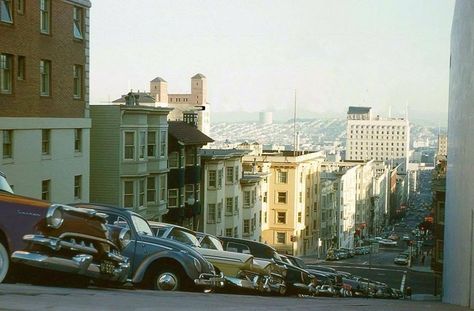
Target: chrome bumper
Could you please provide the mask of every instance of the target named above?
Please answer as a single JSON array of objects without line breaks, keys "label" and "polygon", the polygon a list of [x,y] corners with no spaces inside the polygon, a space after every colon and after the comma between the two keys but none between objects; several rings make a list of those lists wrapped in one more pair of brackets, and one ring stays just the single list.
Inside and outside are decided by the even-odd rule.
[{"label": "chrome bumper", "polygon": [[102,279],[111,281],[124,282],[126,281],[130,268],[129,259],[119,254],[107,253],[105,260],[115,261],[116,265],[112,270],[109,266],[106,273],[101,272],[101,265],[93,262],[93,256],[89,253],[92,248],[86,247],[88,249],[78,249],[77,245],[63,241],[54,237],[48,237],[40,235],[25,235],[24,240],[33,244],[46,246],[50,247],[53,251],[57,251],[62,248],[80,252],[84,251],[87,254],[78,254],[70,258],[57,257],[53,255],[36,252],[20,251],[15,251],[11,257],[13,262],[20,263],[35,267],[40,268],[76,274],[96,279]]},{"label": "chrome bumper", "polygon": [[225,279],[223,273],[219,275],[214,274],[210,273],[204,273],[200,274],[199,278],[194,280],[194,284],[199,286],[216,287],[224,287],[225,283]]},{"label": "chrome bumper", "polygon": [[300,293],[303,294],[308,294],[313,295],[317,293],[318,291],[316,287],[311,283],[310,284],[298,283],[293,283],[292,286],[293,287]]},{"label": "chrome bumper", "polygon": [[248,289],[255,290],[261,292],[270,292],[271,290],[269,283],[269,277],[256,275],[252,278],[242,278],[225,276],[226,282],[238,287]]}]

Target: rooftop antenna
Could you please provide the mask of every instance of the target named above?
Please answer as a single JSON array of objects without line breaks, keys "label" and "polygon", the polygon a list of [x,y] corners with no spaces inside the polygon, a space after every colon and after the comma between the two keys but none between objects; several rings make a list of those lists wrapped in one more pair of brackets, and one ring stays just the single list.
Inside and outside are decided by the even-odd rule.
[{"label": "rooftop antenna", "polygon": [[296,156],[297,143],[296,130],[296,97],[296,88],[294,91],[294,116],[293,120],[294,134],[294,156]]}]

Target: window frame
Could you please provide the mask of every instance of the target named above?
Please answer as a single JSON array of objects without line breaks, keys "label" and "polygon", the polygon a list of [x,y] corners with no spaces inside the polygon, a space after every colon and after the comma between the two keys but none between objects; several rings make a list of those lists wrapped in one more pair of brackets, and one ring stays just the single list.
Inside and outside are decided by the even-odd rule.
[{"label": "window frame", "polygon": [[158,184],[159,191],[158,196],[159,194],[159,198],[158,198],[161,203],[163,202],[167,202],[167,192],[168,194],[167,187],[167,175],[165,174],[161,174],[158,179],[159,185]]},{"label": "window frame", "polygon": [[[168,208],[178,208],[179,206],[179,189],[177,188],[171,188],[173,189],[168,189],[168,196],[167,194],[168,202]],[[171,204],[172,201],[176,200],[175,204]]]},{"label": "window frame", "polygon": [[157,190],[156,183],[157,185],[157,180],[156,176],[147,176],[146,179],[146,199],[147,203],[155,204],[157,201]]},{"label": "window frame", "polygon": [[[73,9],[73,36],[75,40],[81,40],[81,42],[84,38],[84,12],[83,8],[78,6],[74,6]],[[76,34],[76,30],[77,30],[79,34],[77,36]]]},{"label": "window frame", "polygon": [[[123,130],[123,160],[126,161],[134,161],[136,158],[136,142],[135,144],[136,138],[136,132],[134,131],[129,131],[125,130],[124,132]],[[127,134],[131,134],[133,138],[133,144],[127,144]],[[132,157],[127,157],[127,148],[132,151]]]},{"label": "window frame", "polygon": [[6,20],[2,19],[1,14],[1,6],[0,9],[0,22],[3,23],[12,24],[14,23],[13,6],[13,1],[11,0],[0,0],[0,6],[2,3],[6,6],[8,14],[10,18],[10,20]]},{"label": "window frame", "polygon": [[47,180],[42,180],[41,187],[41,196],[42,200],[47,201],[51,201],[51,179],[45,179]]},{"label": "window frame", "polygon": [[[276,244],[286,244],[286,232],[276,232]],[[282,238],[284,239],[281,239]]]},{"label": "window frame", "polygon": [[287,184],[288,182],[288,171],[286,171],[278,170],[277,183],[278,184]]},{"label": "window frame", "polygon": [[233,184],[234,182],[234,168],[233,166],[231,167],[226,167],[226,174],[225,178],[226,180],[226,184]]},{"label": "window frame", "polygon": [[215,224],[216,222],[216,204],[214,203],[208,203],[207,224]]},{"label": "window frame", "polygon": [[43,97],[50,97],[51,95],[51,73],[52,69],[51,60],[41,59],[40,62],[40,96]]},{"label": "window frame", "polygon": [[14,137],[13,130],[4,130],[6,129],[2,130],[2,153],[3,159],[13,159],[13,142]]},{"label": "window frame", "polygon": [[82,128],[75,128],[74,131],[74,150],[77,154],[78,153],[82,152]]},{"label": "window frame", "polygon": [[75,175],[74,178],[74,199],[76,200],[80,200],[82,197],[82,175]]},{"label": "window frame", "polygon": [[157,132],[154,130],[147,132],[147,144],[146,148],[147,152],[147,157],[150,158],[156,158],[157,154],[156,152],[157,144],[156,137],[157,139]]},{"label": "window frame", "polygon": [[[122,205],[124,208],[133,209],[135,206],[135,182],[132,180],[124,180],[122,184],[123,189],[122,194]],[[131,206],[127,206],[129,200],[131,200]],[[131,187],[131,192],[127,192],[127,190],[130,190],[127,186]]]},{"label": "window frame", "polygon": [[208,183],[207,181],[208,188],[214,189],[217,188],[217,170],[208,170]]},{"label": "window frame", "polygon": [[83,97],[83,66],[78,64],[74,64],[73,67],[73,98],[76,99],[82,99]]},{"label": "window frame", "polygon": [[[287,192],[285,191],[277,191],[277,198],[276,203],[281,204],[287,204],[288,200],[287,196]],[[280,197],[280,194],[284,194],[284,200],[285,201],[281,200],[283,197]]]},{"label": "window frame", "polygon": [[40,32],[41,34],[50,35],[51,33],[51,1],[49,0],[40,0]]},{"label": "window frame", "polygon": [[41,136],[42,154],[44,156],[51,155],[51,129],[42,129],[41,131],[42,135]]},{"label": "window frame", "polygon": [[[13,55],[5,53],[0,53],[0,94],[9,95],[13,94]],[[3,87],[6,86],[5,88]]]},{"label": "window frame", "polygon": [[17,80],[23,81],[26,80],[26,57],[21,55],[17,55],[17,74],[16,76]]},{"label": "window frame", "polygon": [[284,211],[278,211],[276,212],[276,216],[275,223],[278,224],[285,224],[287,223],[286,214],[288,214]]}]

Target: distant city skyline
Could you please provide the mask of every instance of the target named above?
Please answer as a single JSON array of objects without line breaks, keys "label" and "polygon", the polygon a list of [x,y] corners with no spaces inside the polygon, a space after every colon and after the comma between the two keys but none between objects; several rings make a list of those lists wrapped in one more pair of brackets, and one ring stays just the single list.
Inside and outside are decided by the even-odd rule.
[{"label": "distant city skyline", "polygon": [[306,1],[184,1],[163,1],[141,0],[139,6],[125,1],[100,0],[92,2],[91,23],[94,27],[91,33],[91,104],[117,99],[129,89],[148,90],[149,81],[158,76],[168,81],[170,93],[186,93],[190,91],[189,78],[199,72],[208,77],[209,101],[215,114],[237,111],[246,112],[272,111],[284,114],[292,110],[295,89],[300,112],[322,115],[344,115],[348,106],[371,106],[377,114],[388,115],[389,105],[394,115],[404,114],[406,104],[411,115],[422,116],[426,111],[428,119],[444,124],[447,119],[450,35],[454,0],[413,1],[386,0]]}]

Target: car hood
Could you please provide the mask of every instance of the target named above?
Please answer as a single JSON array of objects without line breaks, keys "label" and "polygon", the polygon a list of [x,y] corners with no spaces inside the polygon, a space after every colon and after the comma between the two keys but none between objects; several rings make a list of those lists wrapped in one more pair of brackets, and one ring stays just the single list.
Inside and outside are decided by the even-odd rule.
[{"label": "car hood", "polygon": [[172,241],[174,240],[165,239],[157,237],[144,235],[140,235],[141,240],[148,243],[155,244],[163,246],[170,248],[175,251],[179,251],[188,253],[193,256],[200,259],[204,259],[202,255],[193,248],[186,245],[180,242]]}]

